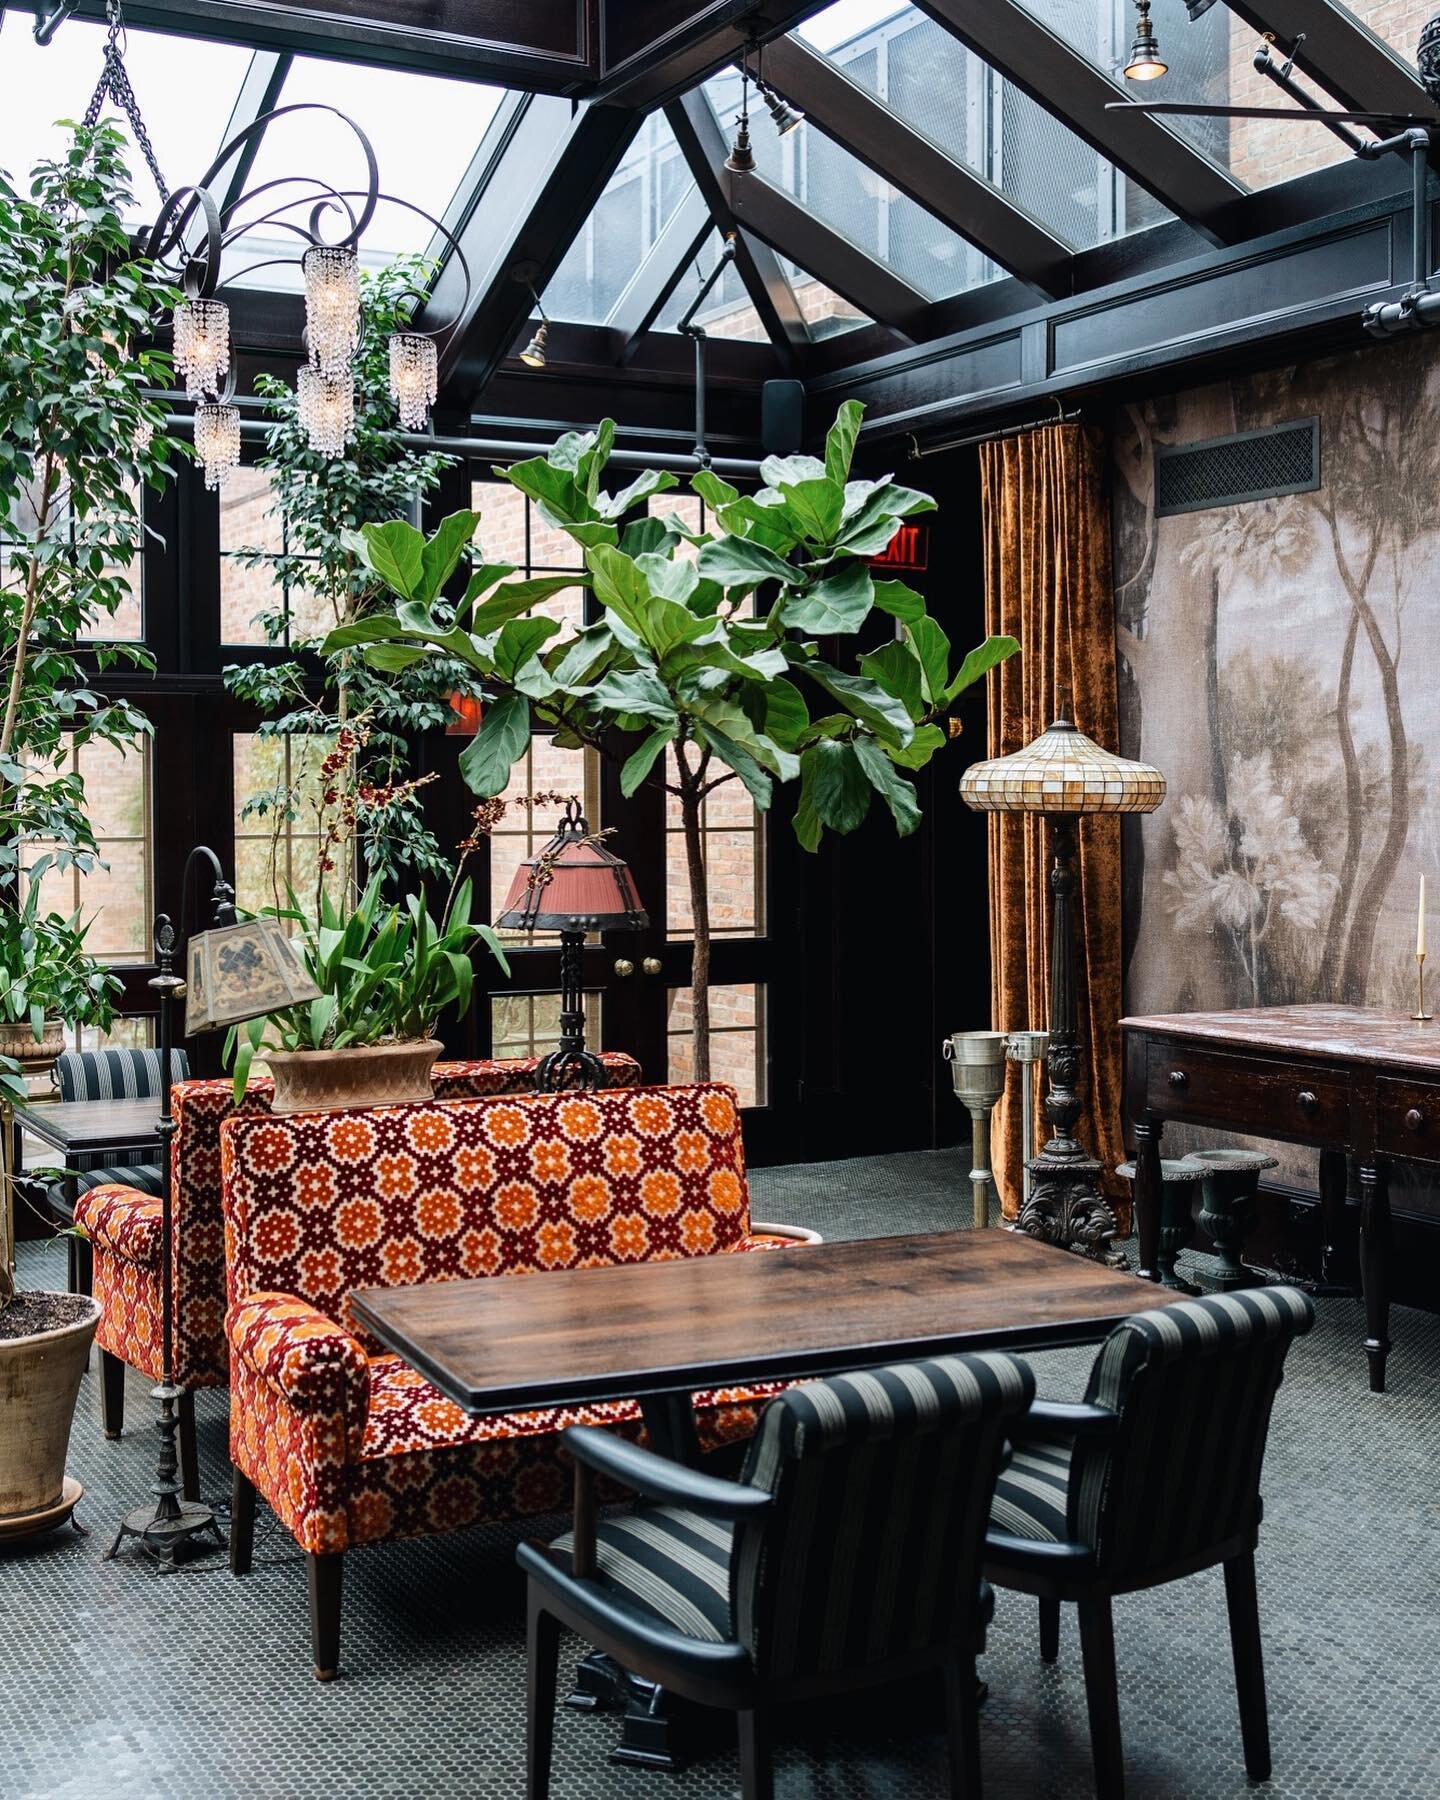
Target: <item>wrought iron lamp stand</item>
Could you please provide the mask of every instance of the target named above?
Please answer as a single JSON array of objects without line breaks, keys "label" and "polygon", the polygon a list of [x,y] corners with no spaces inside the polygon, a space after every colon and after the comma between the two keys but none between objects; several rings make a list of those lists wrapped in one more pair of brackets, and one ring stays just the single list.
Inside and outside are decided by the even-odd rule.
[{"label": "wrought iron lamp stand", "polygon": [[604,1085],[605,1071],[599,1056],[585,1047],[585,1022],[583,992],[583,948],[587,930],[598,928],[599,920],[574,919],[571,927],[560,932],[560,978],[561,1002],[559,1018],[560,1038],[557,1048],[543,1058],[535,1074],[538,1091],[555,1093],[569,1085],[593,1089]]}]

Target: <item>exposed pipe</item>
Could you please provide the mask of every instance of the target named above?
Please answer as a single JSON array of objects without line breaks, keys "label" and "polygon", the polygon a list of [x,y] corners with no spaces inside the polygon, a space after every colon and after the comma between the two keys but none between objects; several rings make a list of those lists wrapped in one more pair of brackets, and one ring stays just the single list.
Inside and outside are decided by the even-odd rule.
[{"label": "exposed pipe", "polygon": [[912,432],[908,460],[919,460],[927,456],[1018,436],[1052,425],[1076,422],[1083,417],[1079,407],[1067,412],[1057,398],[1055,413],[1001,429],[982,432],[956,440],[948,440],[940,443],[921,445]]}]

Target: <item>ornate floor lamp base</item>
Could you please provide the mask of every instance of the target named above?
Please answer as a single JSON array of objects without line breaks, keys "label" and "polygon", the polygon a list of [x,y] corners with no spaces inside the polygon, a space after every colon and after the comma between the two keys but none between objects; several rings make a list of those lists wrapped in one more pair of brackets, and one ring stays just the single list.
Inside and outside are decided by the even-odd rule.
[{"label": "ornate floor lamp base", "polygon": [[1042,1154],[1027,1164],[1032,1176],[1031,1190],[1020,1211],[1018,1228],[1040,1240],[1075,1251],[1109,1267],[1123,1270],[1127,1265],[1126,1257],[1115,1241],[1119,1227],[1114,1211],[1100,1189],[1101,1163],[1087,1158],[1059,1161]]},{"label": "ornate floor lamp base", "polygon": [[153,1504],[132,1509],[122,1520],[115,1540],[106,1554],[106,1560],[113,1559],[127,1537],[133,1537],[158,1564],[162,1572],[171,1572],[179,1566],[176,1553],[183,1544],[204,1533],[213,1533],[218,1548],[226,1548],[226,1541],[211,1509],[201,1504],[180,1502],[178,1516],[162,1516]]}]

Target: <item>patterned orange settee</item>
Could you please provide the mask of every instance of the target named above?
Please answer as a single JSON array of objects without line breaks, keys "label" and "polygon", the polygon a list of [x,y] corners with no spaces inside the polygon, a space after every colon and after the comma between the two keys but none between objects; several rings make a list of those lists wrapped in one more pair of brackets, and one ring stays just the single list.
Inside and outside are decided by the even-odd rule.
[{"label": "patterned orange settee", "polygon": [[[220,1138],[222,1122],[233,1115],[268,1115],[274,1086],[268,1079],[251,1081],[238,1109],[230,1080],[192,1080],[171,1088],[176,1130],[172,1148],[173,1233],[174,1375],[185,1396],[180,1409],[182,1462],[187,1498],[196,1498],[193,1390],[228,1383],[228,1354],[224,1326],[226,1296],[221,1201]],[[123,1421],[123,1364],[158,1382],[161,1376],[160,1198],[123,1186],[98,1186],[80,1196],[75,1217],[93,1245],[93,1292],[102,1309],[96,1340],[101,1352],[103,1422],[107,1437],[119,1437]],[[441,1062],[434,1069],[435,1091],[440,1098],[474,1098],[532,1090],[538,1059]],[[603,1059],[611,1085],[630,1086],[640,1081],[640,1066],[628,1055],[608,1052]]]},{"label": "patterned orange settee", "polygon": [[[223,1195],[230,1297],[231,1455],[236,1472],[231,1544],[236,1573],[249,1569],[256,1488],[308,1554],[316,1674],[327,1680],[338,1664],[340,1560],[354,1546],[559,1510],[568,1490],[559,1436],[572,1423],[604,1424],[641,1436],[636,1401],[473,1418],[356,1327],[348,1308],[351,1289],[703,1256],[774,1246],[752,1235],[737,1101],[728,1085],[704,1084],[427,1104],[284,1118],[234,1117],[222,1126]],[[707,1449],[752,1434],[767,1385],[696,1395],[696,1432]]]}]

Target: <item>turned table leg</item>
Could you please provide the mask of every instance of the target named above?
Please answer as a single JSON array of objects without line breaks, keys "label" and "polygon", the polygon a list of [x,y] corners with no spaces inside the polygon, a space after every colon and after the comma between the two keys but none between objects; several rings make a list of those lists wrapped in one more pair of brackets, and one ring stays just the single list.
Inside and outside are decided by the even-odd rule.
[{"label": "turned table leg", "polygon": [[1361,1164],[1359,1173],[1361,1190],[1360,1255],[1366,1322],[1365,1353],[1368,1361],[1370,1391],[1377,1393],[1385,1392],[1386,1361],[1389,1349],[1388,1329],[1391,1239],[1391,1217],[1388,1162],[1379,1156]]},{"label": "turned table leg", "polygon": [[1133,1127],[1136,1146],[1134,1196],[1139,1254],[1137,1273],[1141,1278],[1156,1282],[1160,1280],[1159,1243],[1162,1203],[1161,1143],[1164,1121],[1152,1118],[1136,1122]]}]

